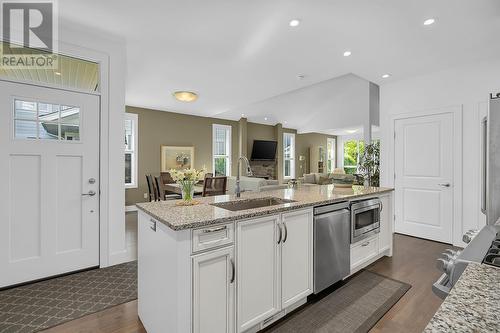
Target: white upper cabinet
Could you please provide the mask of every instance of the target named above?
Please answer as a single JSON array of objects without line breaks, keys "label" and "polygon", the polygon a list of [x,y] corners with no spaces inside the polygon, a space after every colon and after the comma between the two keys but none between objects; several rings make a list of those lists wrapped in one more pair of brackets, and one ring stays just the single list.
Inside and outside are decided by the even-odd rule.
[{"label": "white upper cabinet", "polygon": [[279,264],[279,216],[269,216],[261,218],[237,223],[236,245],[237,249],[237,322],[238,332],[242,332],[266,319],[279,311],[280,307]]},{"label": "white upper cabinet", "polygon": [[282,291],[282,308],[285,308],[312,293],[313,288],[312,269],[313,247],[313,218],[311,210],[302,210],[296,212],[286,213],[282,215],[282,222],[283,238],[281,243]]}]

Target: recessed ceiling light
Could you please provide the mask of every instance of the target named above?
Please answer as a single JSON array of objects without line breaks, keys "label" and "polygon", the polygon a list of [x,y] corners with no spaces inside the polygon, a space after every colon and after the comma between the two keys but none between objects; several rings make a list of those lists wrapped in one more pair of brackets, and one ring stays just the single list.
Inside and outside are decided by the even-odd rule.
[{"label": "recessed ceiling light", "polygon": [[296,77],[300,80],[301,80],[305,78],[305,75],[304,74],[300,74]]},{"label": "recessed ceiling light", "polygon": [[435,23],[435,19],[433,18],[428,18],[430,19],[426,19],[423,24],[426,26],[427,26],[431,25]]},{"label": "recessed ceiling light", "polygon": [[196,100],[197,100],[198,96],[197,94],[191,91],[177,91],[173,93],[173,95],[178,101],[185,102],[192,102]]},{"label": "recessed ceiling light", "polygon": [[269,119],[266,117],[263,119],[266,121]]},{"label": "recessed ceiling light", "polygon": [[351,51],[346,51],[343,53],[344,57],[348,57],[351,56],[352,52],[351,54]]},{"label": "recessed ceiling light", "polygon": [[293,27],[298,27],[296,26],[300,25],[301,21],[298,19],[292,19],[289,23],[290,26]]},{"label": "recessed ceiling light", "polygon": [[390,74],[384,74],[383,73],[382,78],[388,78],[392,75]]},{"label": "recessed ceiling light", "polygon": [[54,72],[54,74],[59,76],[62,74],[59,72]]}]

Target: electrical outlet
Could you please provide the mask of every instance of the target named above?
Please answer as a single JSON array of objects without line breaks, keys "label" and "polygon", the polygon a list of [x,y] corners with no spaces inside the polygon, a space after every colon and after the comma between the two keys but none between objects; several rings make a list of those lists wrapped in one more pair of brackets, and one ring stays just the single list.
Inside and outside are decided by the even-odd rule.
[{"label": "electrical outlet", "polygon": [[143,199],[147,199],[148,197],[148,193],[144,193],[143,197],[145,198]]}]

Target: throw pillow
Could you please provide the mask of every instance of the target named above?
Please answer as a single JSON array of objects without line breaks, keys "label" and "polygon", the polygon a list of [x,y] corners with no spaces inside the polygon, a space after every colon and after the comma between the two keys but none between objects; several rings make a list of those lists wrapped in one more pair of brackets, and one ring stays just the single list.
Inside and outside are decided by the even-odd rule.
[{"label": "throw pillow", "polygon": [[315,181],[315,177],[314,174],[304,174],[304,183],[307,183],[312,184],[316,183]]}]

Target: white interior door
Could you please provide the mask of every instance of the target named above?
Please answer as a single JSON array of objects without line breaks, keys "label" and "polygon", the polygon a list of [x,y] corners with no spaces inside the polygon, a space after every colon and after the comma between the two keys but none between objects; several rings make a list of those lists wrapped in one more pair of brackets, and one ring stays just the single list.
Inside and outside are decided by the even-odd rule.
[{"label": "white interior door", "polygon": [[22,84],[0,81],[0,175],[3,189],[0,193],[0,276],[0,287],[21,283],[99,265],[99,97],[92,95]]},{"label": "white interior door", "polygon": [[453,209],[453,191],[454,181],[453,176],[454,146],[453,125],[454,118],[452,113],[443,113],[395,120],[395,210],[396,214],[395,231],[401,233],[419,237],[448,243],[452,243]]}]

